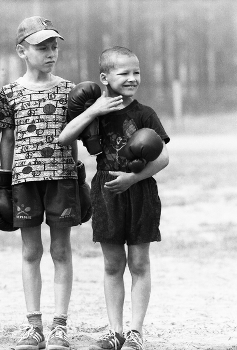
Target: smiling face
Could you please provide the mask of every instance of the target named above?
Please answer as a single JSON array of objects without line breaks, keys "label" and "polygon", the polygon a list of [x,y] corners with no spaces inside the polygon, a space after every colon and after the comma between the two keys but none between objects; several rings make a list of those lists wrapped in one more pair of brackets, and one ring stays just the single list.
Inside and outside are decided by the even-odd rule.
[{"label": "smiling face", "polygon": [[113,97],[117,96],[122,95],[124,99],[128,99],[132,97],[136,92],[140,84],[141,79],[140,78],[140,70],[138,58],[134,55],[123,55],[121,54],[117,55],[113,54],[113,67],[110,68],[108,72],[104,72],[100,74],[100,78],[102,83],[107,86],[108,94],[109,96]]},{"label": "smiling face", "polygon": [[32,71],[36,70],[45,73],[50,73],[54,67],[57,61],[58,57],[58,46],[56,38],[50,38],[36,45],[31,45],[27,43],[22,44],[18,45],[17,50],[19,56],[25,59],[28,69]]}]

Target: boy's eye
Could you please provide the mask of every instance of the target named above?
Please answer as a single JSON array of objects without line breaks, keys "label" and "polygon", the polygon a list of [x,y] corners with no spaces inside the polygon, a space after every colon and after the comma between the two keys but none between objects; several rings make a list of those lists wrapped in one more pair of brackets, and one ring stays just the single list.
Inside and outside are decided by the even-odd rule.
[{"label": "boy's eye", "polygon": [[47,48],[44,46],[38,46],[38,49],[41,50],[45,50]]},{"label": "boy's eye", "polygon": [[[48,49],[47,46],[38,46],[38,50],[47,50]],[[57,50],[58,48],[58,46],[52,46],[51,50],[52,49],[53,50]]]}]

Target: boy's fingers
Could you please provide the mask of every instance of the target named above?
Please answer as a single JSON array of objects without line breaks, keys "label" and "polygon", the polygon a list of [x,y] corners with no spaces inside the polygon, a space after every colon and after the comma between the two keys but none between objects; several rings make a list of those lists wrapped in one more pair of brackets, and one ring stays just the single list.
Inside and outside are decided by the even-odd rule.
[{"label": "boy's fingers", "polygon": [[118,100],[122,99],[122,95],[120,95],[113,98],[116,99],[120,99]]},{"label": "boy's fingers", "polygon": [[118,176],[122,173],[115,171],[109,171],[109,175],[110,174],[117,177]]},{"label": "boy's fingers", "polygon": [[111,187],[115,185],[116,185],[116,178],[115,180],[111,180],[111,181],[105,183],[105,187]]}]

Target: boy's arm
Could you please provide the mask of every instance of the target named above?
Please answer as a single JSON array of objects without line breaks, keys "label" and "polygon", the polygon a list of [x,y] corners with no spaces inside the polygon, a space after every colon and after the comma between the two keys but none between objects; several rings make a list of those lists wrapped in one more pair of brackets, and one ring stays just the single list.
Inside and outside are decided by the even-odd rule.
[{"label": "boy's arm", "polygon": [[1,169],[8,170],[12,170],[13,161],[14,153],[14,143],[15,145],[14,138],[14,130],[9,128],[3,128],[2,131],[1,145],[0,152],[1,165]]},{"label": "boy's arm", "polygon": [[63,145],[73,144],[71,143],[76,140],[81,133],[96,117],[118,110],[119,106],[122,102],[122,96],[113,97],[106,97],[104,91],[102,96],[96,100],[97,101],[82,113],[68,123],[59,136],[59,142]]},{"label": "boy's arm", "polygon": [[165,143],[163,141],[163,148],[161,153],[159,157],[153,161],[147,163],[146,167],[140,172],[138,173],[134,173],[116,172],[110,171],[110,174],[116,176],[116,179],[105,183],[105,188],[107,188],[112,192],[116,193],[117,194],[124,192],[126,190],[131,186],[136,183],[152,176],[159,172],[167,166],[169,162],[169,157],[167,148]]},{"label": "boy's arm", "polygon": [[78,147],[77,140],[75,140],[74,142],[73,140],[72,147],[72,156],[75,162],[75,164],[78,160]]}]

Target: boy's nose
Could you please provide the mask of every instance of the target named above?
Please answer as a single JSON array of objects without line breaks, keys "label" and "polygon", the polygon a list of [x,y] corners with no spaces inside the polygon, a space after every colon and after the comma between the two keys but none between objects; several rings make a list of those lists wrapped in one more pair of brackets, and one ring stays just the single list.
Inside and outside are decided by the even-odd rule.
[{"label": "boy's nose", "polygon": [[52,57],[56,54],[55,53],[53,50],[49,49],[48,52],[48,57]]},{"label": "boy's nose", "polygon": [[134,75],[132,74],[130,74],[128,78],[129,81],[135,81],[136,79]]}]

